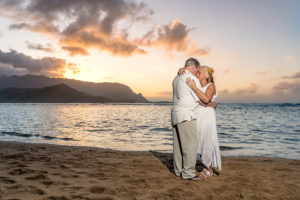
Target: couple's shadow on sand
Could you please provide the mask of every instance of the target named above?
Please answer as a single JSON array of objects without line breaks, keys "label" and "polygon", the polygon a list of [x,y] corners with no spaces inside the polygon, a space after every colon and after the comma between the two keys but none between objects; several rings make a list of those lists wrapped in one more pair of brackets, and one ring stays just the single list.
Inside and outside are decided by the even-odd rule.
[{"label": "couple's shadow on sand", "polygon": [[[154,151],[150,151],[150,153],[151,153],[156,157],[168,168],[170,172],[174,173],[173,164],[173,154],[169,153],[163,153]],[[200,172],[206,167],[201,163],[203,162],[197,161],[196,165],[196,169],[199,173]],[[220,175],[219,174],[218,172],[214,170],[214,172],[216,175]]]}]

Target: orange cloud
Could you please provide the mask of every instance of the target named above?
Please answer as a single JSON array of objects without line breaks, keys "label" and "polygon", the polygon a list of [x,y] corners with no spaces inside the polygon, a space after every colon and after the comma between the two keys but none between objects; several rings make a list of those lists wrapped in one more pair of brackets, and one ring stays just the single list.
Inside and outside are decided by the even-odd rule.
[{"label": "orange cloud", "polygon": [[205,48],[201,48],[190,39],[189,33],[192,29],[187,28],[187,26],[176,19],[171,23],[167,25],[163,25],[159,26],[155,29],[149,31],[142,37],[135,40],[137,44],[149,46],[160,46],[164,48],[169,51],[185,52],[186,55],[190,57],[193,56],[197,57],[198,56],[204,55],[209,53],[210,49],[209,47]]},{"label": "orange cloud", "polygon": [[62,46],[61,48],[64,50],[68,51],[71,56],[79,54],[82,55],[88,55],[89,53],[84,49],[80,47],[74,46]]},{"label": "orange cloud", "polygon": [[63,50],[67,51],[72,55],[87,55],[90,48],[98,49],[100,51],[107,51],[113,55],[126,56],[130,56],[134,54],[147,54],[145,47],[153,46],[162,47],[169,51],[183,52],[188,56],[201,56],[209,53],[210,47],[201,48],[191,40],[190,35],[191,29],[177,19],[166,25],[162,25],[150,30],[143,37],[136,39],[130,39],[129,35],[129,31],[119,27],[119,23],[126,22],[134,23],[149,20],[153,12],[144,2],[132,2],[120,0],[109,1],[105,0],[71,0],[50,1],[38,0],[27,0],[11,1],[5,0],[0,3],[0,15],[4,15],[11,18],[15,22],[9,26],[13,30],[26,29],[31,31],[49,35],[58,40]]},{"label": "orange cloud", "polygon": [[[71,36],[67,36],[62,39],[60,43],[62,45],[70,46],[74,46],[81,49],[81,50],[91,48],[95,48],[101,51],[106,50],[115,55],[128,56],[134,53],[146,54],[145,53],[147,52],[142,49],[141,49],[135,44],[129,41],[125,38],[121,36],[119,37],[115,37],[109,36],[95,32],[88,32],[84,30],[82,30]],[[73,54],[79,52],[76,52],[72,51]],[[69,51],[72,49],[68,49],[64,48]]]},{"label": "orange cloud", "polygon": [[32,25],[28,23],[20,23],[12,24],[8,27],[12,30],[25,29],[27,29],[33,32],[37,32],[50,35],[54,35],[54,34],[58,33],[58,27],[54,26],[55,25],[50,24],[43,20],[40,20],[33,25]]},{"label": "orange cloud", "polygon": [[297,58],[293,56],[288,56],[284,59],[288,62],[296,62],[297,60]]},{"label": "orange cloud", "polygon": [[144,3],[130,2],[119,0],[110,1],[102,0],[95,1],[93,0],[73,0],[71,1],[67,0],[53,1],[33,0],[5,1],[0,2],[0,15],[4,15],[13,19],[16,23],[10,25],[10,29],[16,30],[21,29],[27,29],[31,31],[50,35],[58,39],[64,50],[68,51],[72,55],[78,54],[87,55],[88,48],[95,48],[101,51],[107,51],[114,55],[128,56],[135,53],[145,53],[146,51],[142,49],[123,35],[117,25],[120,21],[125,20],[135,22],[145,20],[154,12]]},{"label": "orange cloud", "polygon": [[188,34],[190,30],[188,29],[186,25],[182,24],[179,20],[174,20],[171,24],[167,25],[164,25],[157,28],[157,32],[158,36],[155,42],[157,45],[161,45],[165,47],[165,48],[169,50],[184,51],[187,49],[189,37]]},{"label": "orange cloud", "polygon": [[225,68],[224,73],[230,73],[231,70],[230,69],[226,69]]}]

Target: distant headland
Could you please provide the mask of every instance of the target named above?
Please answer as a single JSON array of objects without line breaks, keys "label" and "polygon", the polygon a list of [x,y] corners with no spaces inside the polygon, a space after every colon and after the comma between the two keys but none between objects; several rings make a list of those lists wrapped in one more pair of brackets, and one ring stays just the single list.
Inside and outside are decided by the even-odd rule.
[{"label": "distant headland", "polygon": [[79,103],[146,103],[150,102],[141,94],[137,94],[132,91],[131,88],[123,84],[106,82],[102,83],[98,83],[82,81],[72,79],[58,78],[50,78],[45,76],[29,75],[22,76],[0,76],[0,102],[6,102],[15,103],[19,102],[52,103],[69,103],[67,102]]}]

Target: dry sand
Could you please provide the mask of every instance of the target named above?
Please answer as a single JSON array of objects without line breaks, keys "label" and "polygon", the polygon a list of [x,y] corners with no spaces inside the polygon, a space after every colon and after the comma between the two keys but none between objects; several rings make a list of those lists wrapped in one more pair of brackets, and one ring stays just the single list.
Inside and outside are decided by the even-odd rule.
[{"label": "dry sand", "polygon": [[[294,160],[258,157],[222,157],[223,168],[219,176],[215,176],[200,182],[186,181],[174,176],[171,171],[172,161],[172,154],[165,154],[149,152],[124,152],[85,147],[74,147],[43,144],[34,144],[10,142],[0,142],[0,200],[14,199],[35,200],[41,199],[50,200],[82,200],[141,199],[176,199],[180,200],[189,199],[300,199],[300,160]],[[201,164],[196,167],[201,170]]]}]

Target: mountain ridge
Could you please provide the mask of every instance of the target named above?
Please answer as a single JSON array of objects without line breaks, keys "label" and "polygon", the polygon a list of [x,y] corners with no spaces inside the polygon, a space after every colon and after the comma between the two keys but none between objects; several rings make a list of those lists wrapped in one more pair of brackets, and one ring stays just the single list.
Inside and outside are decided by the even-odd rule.
[{"label": "mountain ridge", "polygon": [[44,87],[42,88],[10,88],[4,89],[0,91],[0,102],[5,103],[105,103],[112,102],[112,100],[106,97],[88,95],[86,93],[75,90],[67,85],[63,84],[59,84],[57,85]]},{"label": "mountain ridge", "polygon": [[44,76],[38,75],[29,75],[19,76],[13,75],[15,76],[0,76],[0,88],[1,90],[9,88],[41,88],[60,84],[64,84],[80,92],[83,92],[90,95],[94,96],[98,96],[105,97],[110,99],[114,102],[139,103],[145,103],[149,102],[141,93],[137,94],[132,91],[131,88],[126,85],[119,83],[112,83],[108,82],[98,83],[62,78],[52,78]]}]

